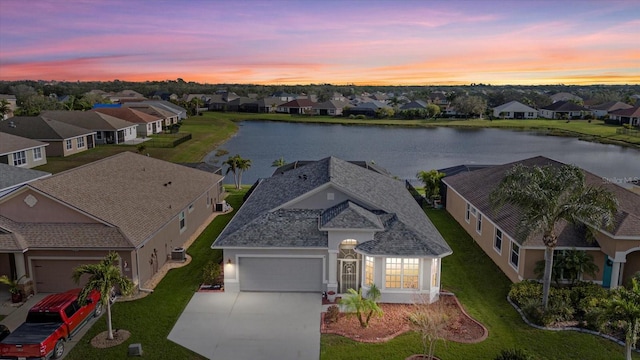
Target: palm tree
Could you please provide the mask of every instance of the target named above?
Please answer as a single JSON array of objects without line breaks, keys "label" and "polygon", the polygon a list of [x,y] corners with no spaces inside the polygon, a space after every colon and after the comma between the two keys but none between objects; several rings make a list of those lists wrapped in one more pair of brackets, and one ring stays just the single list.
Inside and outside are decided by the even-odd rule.
[{"label": "palm tree", "polygon": [[425,197],[430,201],[437,197],[440,192],[440,184],[441,180],[446,174],[440,172],[434,169],[433,170],[427,171],[422,170],[417,173],[416,176],[424,185],[425,193]]},{"label": "palm tree", "polygon": [[131,280],[123,275],[118,268],[114,264],[119,259],[119,255],[115,252],[111,252],[97,264],[87,264],[76,267],[73,271],[72,277],[76,284],[80,281],[81,277],[86,274],[90,276],[87,283],[82,289],[77,300],[81,304],[85,304],[91,291],[96,290],[100,292],[100,298],[99,302],[96,306],[106,306],[107,312],[108,340],[114,340],[111,319],[111,304],[110,300],[112,291],[116,286],[123,295],[130,295],[133,291],[133,284]]},{"label": "palm tree", "polygon": [[233,156],[228,158],[223,164],[228,166],[226,173],[232,172],[234,175],[234,181],[236,189],[240,189],[241,185],[242,173],[247,170],[251,167],[251,160],[242,158],[239,154]]},{"label": "palm tree", "polygon": [[605,313],[611,321],[624,328],[625,336],[625,354],[627,360],[632,360],[632,349],[638,341],[640,330],[640,283],[636,277],[632,278],[630,288],[621,287],[612,291],[611,298],[605,302]]},{"label": "palm tree", "polygon": [[613,225],[614,217],[617,211],[617,201],[612,193],[601,187],[586,186],[583,170],[571,165],[565,165],[561,167],[547,166],[537,166],[529,167],[519,164],[508,171],[505,177],[490,196],[493,207],[497,212],[506,202],[519,208],[522,212],[516,236],[520,239],[525,239],[532,235],[542,233],[542,239],[545,246],[545,269],[543,279],[543,294],[542,303],[545,309],[548,307],[548,300],[552,274],[554,249],[557,245],[558,237],[555,230],[556,225],[563,220],[573,224],[585,223],[592,232],[594,227],[602,227],[609,228]]},{"label": "palm tree", "polygon": [[286,165],[286,161],[285,161],[284,157],[280,157],[280,158],[273,161],[271,166],[274,167],[280,167]]},{"label": "palm tree", "polygon": [[[348,312],[355,313],[359,321],[361,327],[364,328],[368,327],[371,317],[375,314],[382,317],[383,312],[377,303],[381,295],[379,290],[375,284],[372,284],[366,296],[362,296],[362,287],[357,291],[350,288],[347,290],[348,294],[339,301],[340,305],[344,306]],[[365,315],[366,313],[366,317],[362,317]]]}]

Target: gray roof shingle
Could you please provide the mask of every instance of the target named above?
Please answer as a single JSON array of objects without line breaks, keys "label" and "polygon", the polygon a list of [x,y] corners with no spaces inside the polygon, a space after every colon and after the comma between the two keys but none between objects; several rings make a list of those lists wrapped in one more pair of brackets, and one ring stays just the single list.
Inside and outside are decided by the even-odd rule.
[{"label": "gray roof shingle", "polygon": [[[326,232],[320,230],[321,212],[310,211],[307,215],[316,217],[307,219],[304,227],[297,228],[299,222],[280,219],[292,215],[291,210],[284,210],[283,206],[308,193],[324,185],[329,185],[350,196],[355,206],[349,205],[349,214],[335,221],[341,226],[351,224],[362,226],[364,220],[374,225],[378,223],[384,225],[384,231],[377,232],[374,237],[375,242],[365,246],[369,241],[361,244],[356,248],[364,253],[394,255],[409,254],[415,256],[442,256],[450,254],[451,250],[442,237],[406,189],[404,183],[393,178],[334,157],[329,157],[284,172],[266,179],[261,180],[245,203],[213,244],[216,248],[235,247],[251,247],[274,246],[282,232],[290,232],[301,235],[303,239],[285,240],[289,245],[318,247],[319,243],[315,239],[326,237]],[[281,229],[277,229],[277,223],[272,225],[274,213],[278,213]],[[310,235],[313,241],[303,241]],[[334,217],[328,216],[328,224]],[[310,227],[313,221],[315,228]]]},{"label": "gray roof shingle", "polygon": [[18,151],[40,147],[49,145],[46,143],[42,142],[28,138],[23,137],[3,132],[0,132],[0,155],[4,155]]}]

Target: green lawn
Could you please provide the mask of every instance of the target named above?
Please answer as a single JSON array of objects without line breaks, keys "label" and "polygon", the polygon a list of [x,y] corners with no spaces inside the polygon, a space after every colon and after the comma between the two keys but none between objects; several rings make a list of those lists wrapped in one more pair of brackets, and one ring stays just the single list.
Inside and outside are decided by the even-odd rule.
[{"label": "green lawn", "polygon": [[[489,339],[477,344],[439,343],[435,354],[442,359],[493,359],[502,349],[518,347],[537,355],[539,359],[622,359],[624,350],[622,346],[598,337],[569,331],[558,332],[537,330],[526,325],[506,300],[510,282],[445,210],[429,210],[428,215],[453,249],[454,254],[444,259],[442,266],[442,287],[455,293],[469,314],[484,324],[489,330]],[[420,352],[420,339],[415,333],[408,333],[383,344],[362,344],[334,335],[322,335],[321,351],[323,359],[403,359],[412,354]]]},{"label": "green lawn", "polygon": [[139,300],[128,302],[116,302],[113,307],[113,326],[117,329],[125,329],[131,332],[131,338],[123,344],[109,349],[95,349],[89,343],[90,339],[99,333],[106,330],[106,322],[104,317],[99,320],[69,354],[66,358],[71,360],[76,359],[126,359],[128,344],[141,342],[145,358],[154,359],[202,359],[204,358],[168,340],[167,336],[201,282],[202,268],[211,259],[219,261],[222,255],[222,251],[210,249],[211,244],[229,221],[242,202],[242,197],[247,190],[238,191],[227,189],[231,193],[226,199],[234,209],[233,213],[218,216],[214,220],[190,247],[187,252],[192,258],[191,263],[184,267],[171,270],[158,285],[153,293]]}]

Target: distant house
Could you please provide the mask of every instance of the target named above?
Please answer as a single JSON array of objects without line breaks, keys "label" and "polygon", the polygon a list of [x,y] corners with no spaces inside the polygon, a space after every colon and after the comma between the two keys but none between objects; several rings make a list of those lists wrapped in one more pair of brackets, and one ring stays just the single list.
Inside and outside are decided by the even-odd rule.
[{"label": "distant house", "polygon": [[47,163],[46,152],[45,147],[49,145],[49,144],[39,141],[3,132],[0,132],[0,163],[18,167],[31,168],[43,165]]},{"label": "distant house", "polygon": [[99,262],[111,250],[119,255],[118,268],[124,275],[132,280],[138,289],[142,288],[175,253],[184,254],[184,247],[204,230],[216,214],[215,204],[223,200],[219,185],[223,176],[129,152],[128,151],[26,184],[0,198],[0,273],[24,276],[23,282],[36,292],[61,292],[78,286],[71,278],[71,271],[79,265]]},{"label": "distant house", "polygon": [[317,104],[308,99],[297,99],[285,103],[278,106],[277,112],[283,113],[294,114],[312,114],[312,108]]},{"label": "distant house", "polygon": [[132,109],[163,119],[163,124],[162,122],[163,129],[169,128],[173,125],[178,123],[180,119],[178,114],[167,109],[154,105],[147,103],[126,103],[122,106]]},{"label": "distant house", "polygon": [[133,107],[142,106],[152,106],[156,108],[167,112],[170,119],[171,123],[175,123],[188,117],[187,110],[169,101],[155,100],[144,100],[139,102],[125,103],[124,102],[123,106],[128,107],[135,106]]},{"label": "distant house", "polygon": [[46,119],[50,119],[60,121],[72,125],[84,128],[96,132],[95,140],[96,144],[121,144],[136,139],[137,135],[137,125],[129,122],[103,113],[92,111],[44,111],[40,116]]},{"label": "distant house", "polygon": [[335,116],[339,116],[343,114],[343,109],[349,105],[349,102],[345,101],[335,100],[329,100],[324,102],[313,105],[313,110],[315,114],[320,115]]},{"label": "distant house", "polygon": [[508,119],[534,119],[538,117],[538,110],[521,103],[517,101],[512,101],[499,106],[498,106],[493,109],[493,115],[495,118]]},{"label": "distant house", "polygon": [[9,112],[5,114],[4,115],[2,119],[0,119],[1,122],[1,120],[5,120],[14,116],[14,113],[17,108],[17,100],[15,96],[15,95],[0,94],[0,102],[3,100],[9,103]]},{"label": "distant house", "polygon": [[47,152],[47,156],[60,156],[64,157],[91,149],[95,146],[95,138],[96,132],[73,125],[41,116],[31,117],[18,116],[5,121],[0,122],[0,132],[3,132],[48,143]]},{"label": "distant house", "polygon": [[541,117],[549,119],[579,119],[583,118],[586,114],[592,114],[590,110],[584,107],[568,101],[558,101],[551,104],[541,108],[539,112]]},{"label": "distant house", "polygon": [[279,99],[281,98],[275,97],[265,97],[265,98],[257,100],[258,110],[258,112],[263,113],[274,113],[280,105],[285,103],[286,101]]},{"label": "distant house", "polygon": [[254,99],[247,97],[239,97],[232,100],[227,103],[227,110],[235,112],[258,112],[258,106],[259,108],[258,102]]},{"label": "distant house", "polygon": [[137,134],[140,136],[148,136],[159,133],[162,133],[164,119],[158,115],[152,115],[139,111],[134,108],[124,107],[118,108],[95,108],[94,111],[115,117],[137,125]]},{"label": "distant house", "polygon": [[561,101],[570,101],[581,102],[583,99],[580,97],[570,93],[565,92],[562,92],[551,95],[550,98],[553,103]]},{"label": "distant house", "polygon": [[610,120],[616,121],[620,124],[630,124],[633,126],[640,127],[640,106],[629,108],[616,110],[609,113]]},{"label": "distant house", "polygon": [[375,117],[377,109],[386,108],[392,108],[385,103],[380,101],[373,100],[368,102],[360,103],[355,106],[350,107],[345,111],[345,115],[364,115],[370,117]]},{"label": "distant house", "polygon": [[593,112],[593,113],[596,118],[603,118],[611,112],[616,110],[632,108],[634,106],[618,101],[612,101],[587,107]]}]

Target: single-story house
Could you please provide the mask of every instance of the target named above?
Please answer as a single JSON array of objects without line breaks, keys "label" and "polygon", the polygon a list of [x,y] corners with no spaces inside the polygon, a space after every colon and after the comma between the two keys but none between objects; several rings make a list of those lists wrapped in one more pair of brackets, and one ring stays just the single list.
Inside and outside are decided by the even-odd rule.
[{"label": "single-story house", "polygon": [[585,115],[592,114],[590,110],[580,105],[567,101],[557,101],[540,109],[539,113],[541,117],[549,119],[582,119]]},{"label": "single-story house", "polygon": [[343,109],[349,105],[349,102],[345,101],[337,100],[329,100],[324,102],[313,105],[313,110],[316,115],[320,115],[339,116],[343,114]]},{"label": "single-story house", "polygon": [[609,112],[622,109],[628,109],[634,106],[618,101],[611,101],[587,107],[593,112],[593,113],[596,118],[602,118],[609,114]]},{"label": "single-story house", "polygon": [[26,292],[60,292],[77,286],[71,279],[71,271],[78,265],[97,262],[111,250],[120,255],[119,269],[136,284],[138,289],[144,290],[144,285],[176,252],[183,255],[185,243],[199,235],[215,215],[216,204],[222,200],[219,185],[223,176],[129,152],[119,154],[42,179],[31,182],[0,198],[0,273],[20,278]]},{"label": "single-story house", "polygon": [[50,119],[87,129],[96,133],[95,138],[96,144],[121,144],[136,139],[137,135],[137,124],[133,124],[129,122],[100,112],[90,111],[44,111],[40,116],[46,119]]},{"label": "single-story house", "polygon": [[424,110],[426,109],[428,104],[426,101],[418,100],[414,100],[402,105],[399,109],[402,110],[409,110],[413,109]]},{"label": "single-story house", "polygon": [[[541,234],[534,234],[525,239],[516,236],[521,210],[508,204],[497,212],[490,206],[489,195],[504,178],[507,171],[517,164],[528,166],[562,166],[562,163],[540,156],[508,164],[491,166],[446,177],[442,180],[446,187],[446,209],[512,282],[537,278],[534,269],[537,262],[544,259],[544,247]],[[618,200],[619,205],[615,228],[611,230],[599,229],[595,237],[595,242],[590,242],[585,226],[573,226],[563,221],[557,227],[558,239],[557,252],[574,249],[584,251],[592,255],[599,270],[594,278],[585,275],[584,279],[593,281],[605,287],[615,287],[627,282],[636,272],[640,271],[640,195],[626,189],[591,173],[584,171],[587,184],[595,186],[603,186],[612,192]]]},{"label": "single-story house", "polygon": [[5,121],[0,122],[0,132],[3,132],[48,143],[47,152],[47,156],[67,156],[82,152],[95,146],[95,131],[73,125],[41,116],[30,117],[22,116],[18,116]]},{"label": "single-story house", "polygon": [[167,111],[177,116],[177,120],[173,123],[177,123],[178,121],[186,119],[188,116],[186,109],[170,101],[160,100],[144,100],[138,104],[144,104],[151,105],[156,107]]},{"label": "single-story house", "polygon": [[258,112],[259,104],[258,106],[257,100],[247,97],[239,97],[232,100],[227,103],[226,110],[236,112]]},{"label": "single-story house", "polygon": [[616,121],[620,124],[630,124],[633,126],[640,127],[640,106],[629,108],[616,110],[609,113],[611,121]]},{"label": "single-story house", "polygon": [[0,132],[0,163],[27,168],[31,168],[43,165],[47,163],[46,152],[46,148],[49,144],[39,141],[3,132]]},{"label": "single-story house", "polygon": [[296,99],[282,104],[277,107],[277,112],[281,113],[296,114],[312,114],[313,110],[312,109],[317,104],[308,99]]},{"label": "single-story house", "polygon": [[286,102],[277,97],[264,97],[266,98],[259,99],[257,100],[258,108],[258,112],[263,113],[271,113],[276,112],[278,106]]},{"label": "single-story house", "polygon": [[92,110],[94,111],[124,120],[130,123],[136,124],[137,128],[137,134],[144,137],[163,132],[163,127],[162,127],[164,119],[158,115],[152,115],[139,111],[134,108],[122,107],[117,108],[99,107]]},{"label": "single-story house", "polygon": [[252,291],[313,292],[333,291],[341,295],[351,288],[367,291],[373,283],[381,290],[383,302],[411,303],[419,294],[435,302],[440,291],[441,259],[453,252],[406,188],[405,183],[369,166],[362,166],[333,157],[311,162],[297,162],[295,167],[285,166],[278,169],[272,177],[259,180],[250,191],[245,203],[214,242],[211,248],[223,250],[225,292]]},{"label": "single-story house", "polygon": [[493,108],[493,115],[495,118],[508,119],[534,119],[538,117],[538,110],[517,101],[512,101]]},{"label": "single-story house", "polygon": [[162,108],[158,106],[145,103],[125,103],[122,107],[130,108],[144,113],[150,115],[164,119],[163,120],[163,130],[179,122],[180,118],[178,114],[166,108]]},{"label": "single-story house", "polygon": [[377,110],[384,108],[393,108],[386,103],[376,100],[372,100],[372,101],[360,103],[354,106],[349,107],[344,111],[344,115],[364,115],[370,117],[375,117]]}]

